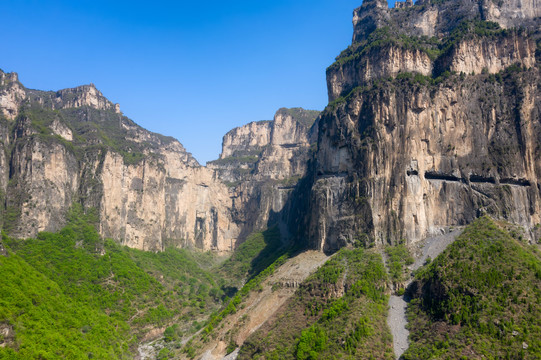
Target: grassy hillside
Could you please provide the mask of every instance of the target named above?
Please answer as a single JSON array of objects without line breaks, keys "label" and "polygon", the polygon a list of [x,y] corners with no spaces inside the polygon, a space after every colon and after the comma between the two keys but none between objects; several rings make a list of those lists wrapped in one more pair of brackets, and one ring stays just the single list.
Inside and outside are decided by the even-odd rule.
[{"label": "grassy hillside", "polygon": [[[22,106],[20,116],[30,119],[32,127],[36,132],[38,137],[45,142],[60,142],[79,159],[83,159],[87,152],[94,152],[106,149],[110,149],[122,155],[126,164],[135,164],[148,157],[148,152],[152,153],[161,144],[168,144],[176,139],[150,132],[152,136],[147,142],[138,142],[130,140],[123,123],[131,127],[142,129],[128,118],[117,113],[113,110],[100,110],[87,106],[67,109],[55,110],[51,109],[46,93],[37,91],[45,98],[45,105],[39,102],[31,102]],[[74,136],[73,141],[66,141],[51,130],[51,126],[54,121],[58,121],[73,131]]]},{"label": "grassy hillside", "polygon": [[241,349],[239,359],[327,359],[340,358],[347,359],[392,358],[392,338],[386,325],[387,305],[388,297],[383,293],[388,280],[380,254],[360,249],[353,250],[343,249],[304,282],[292,299],[287,302],[277,315],[249,337]]},{"label": "grassy hillside", "polygon": [[[169,249],[161,253],[144,252],[123,247],[109,240],[102,240],[83,213],[70,217],[72,223],[58,233],[40,233],[37,239],[18,240],[2,237],[8,251],[8,257],[0,256],[0,328],[9,330],[9,339],[0,339],[6,344],[6,348],[0,348],[0,356],[17,354],[18,358],[80,358],[80,354],[94,354],[98,358],[120,358],[128,353],[128,347],[132,352],[141,337],[151,329],[166,326],[175,322],[192,324],[195,319],[206,319],[210,313],[220,306],[224,295],[219,285],[221,281],[209,272],[201,268],[196,257],[184,250]],[[196,321],[192,330],[199,328]]]},{"label": "grassy hillside", "polygon": [[523,243],[516,239],[490,219],[485,217],[468,226],[462,235],[442,254],[418,273],[409,291],[412,299],[408,308],[408,317],[410,324],[410,347],[404,355],[404,359],[537,359],[541,358],[541,256],[538,250]]},{"label": "grassy hillside", "polygon": [[239,246],[228,260],[227,260],[216,270],[225,277],[230,279],[234,282],[241,282],[247,278],[253,277],[266,268],[286,251],[279,251],[282,247],[279,229],[275,226],[265,231],[253,233]]}]

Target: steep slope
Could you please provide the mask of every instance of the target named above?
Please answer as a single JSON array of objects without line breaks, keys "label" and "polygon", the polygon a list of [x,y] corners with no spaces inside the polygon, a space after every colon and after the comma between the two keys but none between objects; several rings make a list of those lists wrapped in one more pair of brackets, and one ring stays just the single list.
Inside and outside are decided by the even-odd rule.
[{"label": "steep slope", "polygon": [[385,294],[387,283],[387,277],[381,257],[373,251],[342,249],[305,281],[300,284],[293,297],[283,304],[277,313],[247,339],[239,353],[238,359],[315,359],[338,358],[365,359],[371,358],[392,359],[392,339],[385,322],[387,310],[386,306],[388,298]]},{"label": "steep slope", "polygon": [[420,270],[409,290],[409,295],[412,299],[408,307],[411,334],[410,347],[404,355],[404,359],[425,359],[437,357],[443,359],[466,358],[470,359],[493,358],[509,358],[538,359],[541,355],[541,329],[538,322],[541,317],[541,255],[538,249],[527,245],[514,230],[516,238],[488,217],[483,217],[467,227],[462,235],[429,265]]},{"label": "steep slope", "polygon": [[85,209],[97,208],[99,212],[101,235],[113,238],[130,247],[146,250],[161,250],[170,245],[227,251],[233,249],[240,230],[232,220],[232,203],[227,186],[213,178],[213,172],[201,166],[175,139],[146,131],[121,114],[118,106],[106,99],[92,84],[56,92],[46,92],[26,89],[19,82],[16,74],[0,73],[0,106],[3,116],[0,122],[0,136],[3,149],[0,158],[0,193],[4,207],[2,224],[5,230],[17,237],[35,236],[39,231],[57,231],[65,224],[67,210],[75,203],[82,204]]},{"label": "steep slope", "polygon": [[[296,291],[303,281],[329,258],[321,252],[311,251],[306,251],[286,260],[280,266],[272,267],[273,271],[269,273],[267,277],[259,283],[237,303],[232,307],[227,307],[232,310],[225,314],[220,322],[212,323],[215,327],[207,332],[208,326],[203,333],[202,341],[198,339],[193,339],[184,351],[183,358],[190,354],[207,360],[222,359],[225,355],[238,350],[252,334],[265,324],[269,320],[282,312],[283,304],[295,296]],[[188,356],[189,359],[195,356]]]},{"label": "steep slope", "polygon": [[121,322],[76,301],[65,295],[57,283],[51,280],[16,255],[0,256],[0,266],[2,275],[0,279],[1,310],[0,315],[0,357],[11,359],[50,358],[121,358],[128,355],[128,340]]},{"label": "steep slope", "polygon": [[[541,160],[540,144],[541,122],[541,95],[539,9],[535,2],[524,4],[512,0],[496,3],[481,1],[428,1],[389,10],[386,1],[365,1],[354,13],[354,36],[352,45],[327,70],[330,104],[321,115],[317,151],[303,188],[298,190],[294,219],[304,216],[298,238],[306,239],[310,247],[330,252],[357,241],[384,243],[405,239],[412,243],[456,225],[466,225],[484,212],[524,226],[530,239],[535,239],[534,227],[541,222],[540,192]],[[499,11],[499,18],[487,16],[486,6]],[[519,30],[501,28],[519,24],[525,27]],[[299,224],[291,222],[291,233],[299,229]]]},{"label": "steep slope", "polygon": [[79,213],[71,213],[69,225],[57,233],[40,233],[37,239],[16,240],[3,236],[2,240],[7,248],[0,257],[0,357],[27,359],[32,358],[131,358],[139,342],[161,336],[166,326],[174,322],[183,323],[182,332],[197,331],[195,319],[204,319],[220,305],[224,294],[220,286],[224,279],[200,267],[200,255],[170,248],[163,252],[145,252],[120,246],[111,241],[101,239],[94,227],[88,222],[89,218]]}]

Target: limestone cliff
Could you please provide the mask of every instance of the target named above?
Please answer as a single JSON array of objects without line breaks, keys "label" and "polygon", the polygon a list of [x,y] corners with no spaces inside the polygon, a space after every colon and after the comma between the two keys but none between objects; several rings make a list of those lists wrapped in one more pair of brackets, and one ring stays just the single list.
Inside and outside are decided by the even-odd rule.
[{"label": "limestone cliff", "polygon": [[286,212],[285,207],[291,200],[291,194],[297,183],[306,173],[311,156],[317,140],[317,119],[319,112],[298,108],[277,110],[273,121],[254,122],[232,130],[224,136],[220,159],[206,165],[215,171],[217,177],[227,182],[230,187],[236,221],[244,226],[241,239],[252,231],[266,228],[271,223],[282,223],[282,215]]},{"label": "limestone cliff", "polygon": [[403,35],[422,37],[421,36],[442,38],[452,33],[460,23],[465,21],[478,20],[495,22],[505,29],[518,28],[522,27],[537,30],[539,26],[538,22],[541,15],[541,5],[539,0],[504,0],[500,1],[486,0],[418,0],[413,6],[413,1],[389,10],[387,0],[365,0],[360,7],[353,11],[353,44],[365,41],[374,30],[388,27]]},{"label": "limestone cliff", "polygon": [[203,167],[174,139],[149,132],[122,115],[117,104],[110,102],[93,84],[52,92],[27,89],[19,82],[16,73],[1,73],[0,100],[0,144],[3,150],[0,157],[0,198],[3,229],[16,237],[33,237],[40,231],[56,231],[65,224],[68,211],[74,203],[79,203],[86,209],[98,209],[100,233],[131,247],[146,250],[160,250],[168,246],[193,247],[223,251],[231,250],[254,230],[264,229],[271,223],[277,223],[296,183],[306,173],[311,151],[317,139],[317,126],[311,127],[320,112],[296,108],[279,110],[272,121],[256,122],[234,129],[224,136],[222,153],[219,159]]},{"label": "limestone cliff", "polygon": [[0,70],[0,104],[1,114],[9,119],[14,119],[18,113],[19,107],[26,96],[25,90],[19,82],[17,73],[7,73],[7,74]]},{"label": "limestone cliff", "polygon": [[174,139],[146,131],[121,114],[118,106],[110,102],[92,85],[50,92],[25,89],[18,81],[17,75],[0,72],[0,103],[3,117],[0,121],[0,144],[3,148],[0,158],[0,192],[3,208],[3,228],[14,236],[25,237],[33,236],[40,231],[56,231],[65,224],[66,214],[73,203],[81,203],[85,209],[96,208],[99,214],[101,234],[131,247],[147,250],[160,250],[167,246],[194,246],[202,249],[230,250],[234,247],[240,230],[231,217],[232,201],[227,187],[213,176],[213,172],[202,166]]},{"label": "limestone cliff", "polygon": [[291,235],[313,248],[331,252],[351,243],[393,242],[405,238],[412,243],[456,225],[464,225],[484,212],[524,226],[531,239],[541,219],[540,191],[541,161],[541,25],[539,0],[436,0],[406,1],[389,10],[385,0],[366,0],[353,14],[353,42],[327,70],[329,104],[322,114],[301,109],[280,109],[273,120],[256,122],[234,129],[224,136],[221,158],[202,167],[176,140],[144,130],[122,115],[118,105],[107,100],[92,84],[51,93],[27,89],[18,81],[17,75],[0,72],[0,198],[3,229],[17,236],[34,236],[38,231],[59,229],[65,222],[66,213],[74,202],[99,211],[101,233],[138,249],[158,250],[168,246],[194,246],[204,249],[230,250],[251,231],[278,223],[283,235]]},{"label": "limestone cliff", "polygon": [[465,0],[451,1],[418,1],[416,5],[410,4],[389,9],[385,0],[368,0],[359,8],[355,10],[353,20],[354,32],[352,45],[342,52],[335,63],[327,69],[327,78],[329,98],[330,102],[348,94],[354,87],[371,85],[376,80],[394,76],[404,72],[411,72],[426,76],[437,75],[447,71],[471,73],[479,73],[485,69],[491,73],[496,73],[515,63],[531,68],[535,63],[536,43],[530,35],[539,30],[540,7],[535,0],[527,2],[515,0],[502,1],[497,4],[490,0],[476,1]]},{"label": "limestone cliff", "polygon": [[[534,1],[421,1],[389,10],[385,1],[367,0],[354,13],[353,43],[326,72],[330,103],[320,118],[317,152],[303,189],[297,189],[306,200],[296,208],[296,217],[308,212],[299,234],[308,240],[311,247],[331,252],[345,245],[357,242],[392,242],[403,239],[414,242],[457,225],[464,225],[485,212],[531,229],[541,222],[541,141],[540,6]],[[292,231],[299,230],[298,224],[291,224]],[[523,29],[505,29],[517,26]]]}]

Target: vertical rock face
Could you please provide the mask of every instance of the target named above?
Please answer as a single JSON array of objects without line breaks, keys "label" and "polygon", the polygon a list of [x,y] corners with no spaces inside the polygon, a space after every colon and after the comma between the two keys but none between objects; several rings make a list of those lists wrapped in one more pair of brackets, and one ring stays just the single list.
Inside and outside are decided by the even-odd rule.
[{"label": "vertical rock face", "polygon": [[526,68],[531,68],[535,66],[536,62],[536,45],[535,40],[522,34],[512,32],[508,36],[504,36],[496,39],[486,38],[474,38],[461,41],[452,48],[448,56],[445,57],[442,62],[443,67],[453,72],[469,74],[486,72],[493,74],[497,73],[512,65],[519,65]]},{"label": "vertical rock face", "polygon": [[128,246],[145,250],[161,250],[167,246],[196,247],[207,250],[229,251],[233,248],[240,232],[239,227],[233,222],[231,210],[233,206],[228,189],[222,182],[215,179],[212,171],[201,166],[176,140],[146,131],[121,115],[117,105],[110,102],[92,85],[52,92],[28,90],[18,83],[16,74],[0,73],[2,81],[0,91],[3,117],[0,121],[0,139],[3,150],[0,157],[0,197],[2,201],[3,228],[18,237],[30,237],[41,231],[56,231],[65,225],[67,213],[73,203],[80,203],[87,209],[96,207],[100,216],[100,232],[104,236],[113,238]]},{"label": "vertical rock face", "polygon": [[262,152],[261,159],[257,164],[254,178],[262,180],[268,179],[277,180],[285,180],[294,177],[302,177],[306,172],[308,151],[312,143],[316,142],[316,133],[310,130],[319,112],[309,111],[298,109],[280,109],[276,114],[271,128],[270,141],[267,147]]},{"label": "vertical rock face", "polygon": [[223,137],[222,146],[222,152],[219,159],[207,164],[209,168],[216,172],[218,178],[225,182],[232,187],[251,177],[251,175],[255,170],[256,163],[260,158],[265,148],[270,144],[272,129],[272,121],[260,121],[250,123],[246,125],[236,128],[230,131]]},{"label": "vertical rock face", "polygon": [[[77,158],[61,144],[30,135],[15,140],[11,159],[10,182],[7,188],[7,206],[9,210],[19,212],[18,224],[15,228],[14,234],[23,238],[33,236],[39,231],[56,230],[58,225],[64,223],[67,210],[75,199],[79,181]],[[16,224],[9,224],[13,228]]]},{"label": "vertical rock face", "polygon": [[[352,44],[337,57],[337,61],[327,69],[327,79],[329,102],[345,96],[353,89],[359,86],[369,86],[382,79],[393,77],[405,72],[415,73],[425,76],[438,75],[446,71],[454,72],[479,73],[484,70],[490,73],[496,73],[513,64],[519,64],[528,68],[534,66],[536,59],[536,38],[529,35],[539,31],[540,8],[536,0],[529,1],[509,0],[495,3],[491,0],[425,1],[418,1],[416,5],[401,6],[390,10],[384,0],[368,0],[360,7],[354,11],[353,20],[354,33]],[[521,28],[521,31],[514,30],[502,31],[501,29]]]},{"label": "vertical rock face", "polygon": [[[9,123],[6,119],[0,116],[0,209],[3,210],[5,204],[7,187],[9,179],[9,165],[10,163],[8,155],[9,151],[10,138]],[[4,213],[1,210],[0,213]],[[2,222],[0,221],[0,227]]]},{"label": "vertical rock face", "polygon": [[484,0],[481,4],[481,13],[484,19],[490,21],[494,21],[498,23],[504,28],[510,28],[524,26],[535,26],[541,15],[541,1],[537,0],[513,0],[496,2],[489,0]]},{"label": "vertical rock face", "polygon": [[390,17],[387,0],[364,0],[362,6],[355,10],[353,14],[353,24],[354,28],[353,41],[354,43],[367,37],[371,33],[378,28],[382,28],[388,24],[390,20]]},{"label": "vertical rock face", "polygon": [[259,155],[262,149],[270,143],[270,139],[272,123],[271,121],[260,121],[258,122],[253,122],[246,125],[234,129],[230,131],[223,137],[222,152],[220,155],[220,159],[226,159],[232,157],[237,157],[249,155]]},{"label": "vertical rock face", "polygon": [[[171,152],[164,162],[157,162],[150,159],[138,164],[125,166],[122,156],[108,151],[103,161],[100,177],[104,193],[101,209],[101,232],[117,239],[122,239],[124,245],[145,250],[163,249],[167,244],[186,247],[193,246],[203,249],[230,250],[234,246],[238,231],[229,214],[231,203],[226,186],[216,182],[212,177],[212,173],[203,167],[187,167],[181,158]],[[168,173],[166,169],[174,169],[176,173]]]},{"label": "vertical rock face", "polygon": [[217,177],[228,183],[233,200],[235,219],[243,228],[241,239],[253,231],[265,228],[270,224],[282,223],[281,215],[291,198],[292,192],[299,180],[306,174],[311,153],[317,139],[317,119],[319,112],[298,108],[286,109],[277,110],[273,121],[254,122],[232,130],[224,136],[221,156],[218,160],[208,163],[207,167],[215,171]]},{"label": "vertical rock face", "polygon": [[16,73],[5,73],[0,70],[0,104],[1,114],[7,118],[12,120],[17,116],[19,107],[26,96],[24,89],[18,80],[18,77]]},{"label": "vertical rock face", "polygon": [[415,36],[442,37],[449,35],[462,21],[469,21],[477,19],[495,22],[505,29],[525,27],[535,29],[538,25],[538,21],[541,16],[541,4],[539,0],[504,0],[500,1],[486,0],[445,0],[441,1],[425,0],[418,0],[415,5],[407,4],[403,6],[399,5],[394,9],[389,9],[386,0],[365,0],[361,6],[353,11],[353,44],[365,41],[375,30],[387,27],[392,29],[403,35]]},{"label": "vertical rock face", "polygon": [[[540,190],[541,162],[541,84],[539,48],[539,8],[535,2],[503,1],[497,4],[471,1],[418,2],[414,6],[389,10],[377,1],[366,1],[354,14],[354,42],[327,71],[331,103],[323,113],[319,125],[318,150],[304,190],[306,201],[300,212],[307,212],[303,233],[311,247],[331,252],[345,245],[360,241],[392,242],[405,238],[412,243],[453,226],[467,224],[480,214],[488,213],[531,229],[541,222]],[[526,30],[501,30],[519,24],[526,26]],[[440,36],[431,40],[419,35]],[[497,21],[500,25],[478,19]]]},{"label": "vertical rock face", "polygon": [[434,65],[428,54],[418,49],[404,49],[391,45],[384,48],[369,49],[357,59],[349,58],[344,59],[343,62],[338,62],[327,70],[327,78],[329,101],[331,102],[346,94],[352,89],[359,86],[365,86],[370,84],[375,80],[388,77],[393,77],[397,75],[401,72],[416,72],[428,76],[432,74]]},{"label": "vertical rock face", "polygon": [[17,75],[0,72],[0,99],[1,103],[0,132],[0,198],[3,229],[18,237],[33,237],[40,231],[57,231],[65,225],[67,213],[74,203],[81,203],[85,209],[95,208],[99,212],[99,233],[131,247],[146,250],[163,250],[166,246],[193,247],[208,250],[229,251],[255,229],[266,228],[269,222],[276,223],[297,181],[306,173],[311,146],[317,138],[311,127],[319,113],[298,108],[278,110],[273,121],[255,122],[233,130],[224,136],[221,158],[203,168],[176,140],[146,131],[121,114],[118,105],[107,100],[93,84],[52,92],[25,89],[18,81]]}]

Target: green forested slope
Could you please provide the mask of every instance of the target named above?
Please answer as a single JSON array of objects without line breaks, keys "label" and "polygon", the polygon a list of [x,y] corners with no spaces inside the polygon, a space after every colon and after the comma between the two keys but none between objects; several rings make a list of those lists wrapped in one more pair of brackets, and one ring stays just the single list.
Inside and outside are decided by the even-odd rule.
[{"label": "green forested slope", "polygon": [[275,317],[270,320],[246,340],[240,352],[239,359],[347,359],[392,358],[392,338],[386,325],[387,305],[388,298],[384,293],[388,279],[380,255],[364,249],[350,250],[343,249],[303,283],[293,298],[288,301]]},{"label": "green forested slope", "polygon": [[0,324],[10,329],[8,337],[1,339],[7,346],[0,349],[0,358],[15,359],[47,359],[64,358],[68,359],[101,358],[121,358],[128,354],[129,337],[126,324],[99,311],[92,307],[74,300],[63,292],[59,284],[40,273],[18,256],[13,254],[7,257],[0,256]]},{"label": "green forested slope", "polygon": [[196,319],[205,318],[222,303],[223,292],[219,285],[221,281],[199,266],[193,254],[183,250],[169,249],[161,253],[144,252],[123,247],[109,240],[103,241],[83,213],[79,213],[60,233],[40,233],[37,239],[18,240],[2,237],[9,256],[0,256],[0,328],[9,329],[9,335],[4,339],[0,338],[6,347],[0,349],[0,359],[4,356],[23,358],[85,358],[92,356],[105,359],[131,357],[128,350],[133,352],[140,339],[149,329],[165,326],[174,322],[191,323]]},{"label": "green forested slope", "polygon": [[409,290],[412,299],[408,307],[408,317],[410,324],[410,347],[404,355],[404,359],[541,359],[541,257],[538,250],[516,239],[486,216],[471,224],[457,240],[429,265],[421,270]]}]

